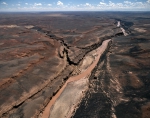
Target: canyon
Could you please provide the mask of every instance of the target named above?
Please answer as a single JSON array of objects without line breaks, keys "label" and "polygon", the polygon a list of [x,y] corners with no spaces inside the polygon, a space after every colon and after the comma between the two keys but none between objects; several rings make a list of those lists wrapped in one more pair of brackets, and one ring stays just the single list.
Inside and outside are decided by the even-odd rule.
[{"label": "canyon", "polygon": [[133,12],[57,12],[40,12],[38,13],[0,13],[0,97],[0,117],[5,118],[70,118],[70,117],[77,118],[149,118],[150,100],[150,47],[149,28],[150,12],[144,12],[139,13]]}]

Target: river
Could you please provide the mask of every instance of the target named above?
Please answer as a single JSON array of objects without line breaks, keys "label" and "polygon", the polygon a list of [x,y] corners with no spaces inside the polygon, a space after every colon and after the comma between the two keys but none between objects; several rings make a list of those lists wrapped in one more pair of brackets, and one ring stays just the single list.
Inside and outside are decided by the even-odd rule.
[{"label": "river", "polygon": [[90,75],[92,71],[96,66],[97,65],[99,60],[101,56],[104,52],[106,49],[108,45],[109,41],[111,41],[111,39],[110,39],[103,41],[102,45],[98,48],[96,50],[98,56],[97,56],[95,60],[85,71],[78,75],[70,77],[63,86],[57,93],[50,101],[44,110],[42,116],[42,118],[57,118],[61,116],[61,118],[70,117],[70,116],[77,105],[79,100],[81,100],[83,96],[83,91],[87,92],[86,91],[88,88],[88,80]]}]

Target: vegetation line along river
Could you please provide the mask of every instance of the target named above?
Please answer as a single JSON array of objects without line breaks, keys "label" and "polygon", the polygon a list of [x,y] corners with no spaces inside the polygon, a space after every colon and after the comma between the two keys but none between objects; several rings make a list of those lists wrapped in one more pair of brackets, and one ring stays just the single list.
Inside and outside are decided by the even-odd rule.
[{"label": "vegetation line along river", "polygon": [[[109,41],[111,41],[111,39],[109,39],[104,41],[103,41],[102,45],[98,48],[96,50],[97,56],[95,60],[85,71],[80,74],[69,78],[63,86],[57,93],[50,101],[43,112],[42,117],[43,118],[58,118],[59,116],[64,117],[70,117],[73,111],[77,105],[80,100],[82,99],[83,95],[83,91],[86,91],[88,88],[88,78],[90,75],[92,71],[96,66],[101,56],[104,52],[106,49],[108,45]],[[65,99],[68,98],[67,100]]]}]

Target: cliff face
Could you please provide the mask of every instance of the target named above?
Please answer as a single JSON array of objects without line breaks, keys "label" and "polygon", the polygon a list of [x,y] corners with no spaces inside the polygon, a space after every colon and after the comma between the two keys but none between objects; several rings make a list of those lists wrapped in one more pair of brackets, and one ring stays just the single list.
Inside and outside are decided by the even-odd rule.
[{"label": "cliff face", "polygon": [[[73,117],[104,117],[122,117],[122,113],[125,118],[129,116],[136,117],[147,117],[147,114],[149,106],[149,70],[150,66],[149,57],[149,25],[147,25],[147,19],[143,20],[140,26],[141,20],[137,18],[136,13],[133,19],[123,14],[119,16],[115,13],[114,15],[94,12],[92,13],[77,13],[57,15],[51,15],[54,13],[40,14],[26,14],[25,16],[20,14],[14,15],[0,14],[1,19],[0,22],[0,96],[0,117],[21,117],[26,118],[35,117],[39,117],[42,112],[52,98],[60,89],[64,85],[68,78],[81,73],[80,67],[85,69],[87,67],[84,60],[87,56],[86,64],[91,64],[92,62],[89,53],[100,47],[103,41],[111,38],[113,40],[109,44],[103,55],[100,59],[98,64],[92,72],[89,78],[89,86],[87,91],[81,102],[73,113]],[[119,20],[121,26],[117,27],[117,23]],[[129,34],[126,36],[122,35],[125,33]]]}]

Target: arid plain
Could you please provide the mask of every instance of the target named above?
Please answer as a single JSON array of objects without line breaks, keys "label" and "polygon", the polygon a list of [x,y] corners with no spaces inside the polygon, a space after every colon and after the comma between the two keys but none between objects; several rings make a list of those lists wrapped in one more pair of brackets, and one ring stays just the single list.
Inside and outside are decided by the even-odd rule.
[{"label": "arid plain", "polygon": [[69,117],[78,118],[150,118],[150,32],[150,12],[34,12],[24,13],[0,13],[0,117],[5,118],[71,118]]}]

